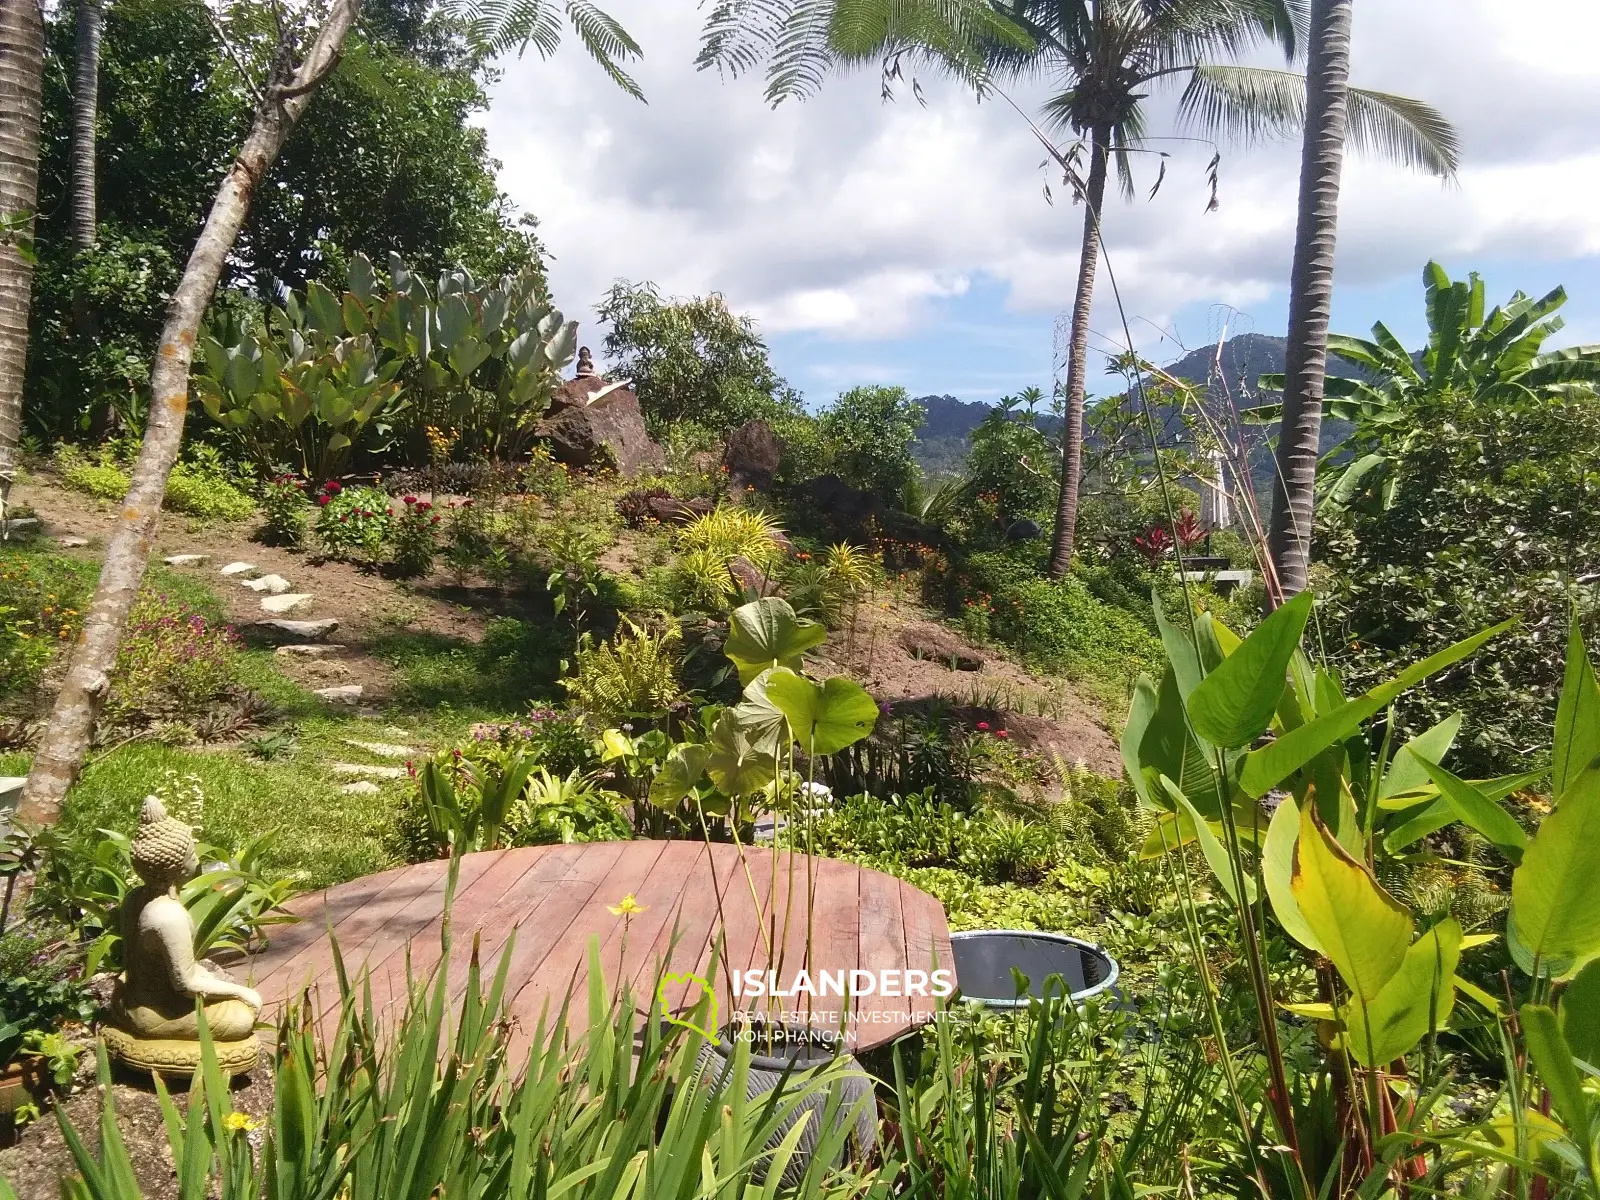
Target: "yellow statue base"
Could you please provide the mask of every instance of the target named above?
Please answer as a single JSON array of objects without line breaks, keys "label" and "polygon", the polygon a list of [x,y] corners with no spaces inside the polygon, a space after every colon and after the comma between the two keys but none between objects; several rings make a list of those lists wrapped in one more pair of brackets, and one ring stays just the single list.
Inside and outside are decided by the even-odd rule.
[{"label": "yellow statue base", "polygon": [[[200,1070],[202,1059],[202,1045],[196,1040],[172,1038],[143,1038],[111,1025],[105,1025],[100,1031],[110,1056],[130,1068],[151,1073],[159,1072],[164,1076],[190,1076]],[[214,1041],[213,1046],[220,1069],[226,1075],[246,1074],[258,1063],[260,1046],[255,1034],[240,1039]]]}]

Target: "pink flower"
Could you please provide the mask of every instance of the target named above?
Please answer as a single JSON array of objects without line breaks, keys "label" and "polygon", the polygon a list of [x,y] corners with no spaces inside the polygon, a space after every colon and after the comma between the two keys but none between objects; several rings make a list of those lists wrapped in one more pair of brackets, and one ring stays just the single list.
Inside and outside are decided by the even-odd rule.
[{"label": "pink flower", "polygon": [[989,722],[981,721],[977,723],[976,728],[980,731],[987,732],[990,728]]},{"label": "pink flower", "polygon": [[1007,739],[1009,736],[1009,732],[1003,729],[996,732],[995,737],[1002,739]]}]

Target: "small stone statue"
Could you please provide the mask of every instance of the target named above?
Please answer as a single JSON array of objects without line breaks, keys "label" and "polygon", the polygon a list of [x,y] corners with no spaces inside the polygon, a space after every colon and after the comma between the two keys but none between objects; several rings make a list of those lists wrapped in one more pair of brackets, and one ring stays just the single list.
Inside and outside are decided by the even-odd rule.
[{"label": "small stone statue", "polygon": [[178,897],[178,887],[193,875],[198,865],[195,840],[190,826],[169,816],[159,798],[146,798],[132,847],[133,866],[145,883],[128,894],[122,912],[125,968],[112,997],[110,1018],[102,1033],[111,1055],[132,1068],[178,1075],[192,1074],[202,1062],[196,1003],[200,1002],[222,1071],[235,1075],[249,1070],[257,1061],[259,1047],[253,1030],[262,1004],[260,995],[194,958],[195,923]]},{"label": "small stone statue", "polygon": [[575,378],[584,378],[596,376],[598,373],[595,368],[590,349],[586,347],[579,347],[577,362],[575,370]]}]

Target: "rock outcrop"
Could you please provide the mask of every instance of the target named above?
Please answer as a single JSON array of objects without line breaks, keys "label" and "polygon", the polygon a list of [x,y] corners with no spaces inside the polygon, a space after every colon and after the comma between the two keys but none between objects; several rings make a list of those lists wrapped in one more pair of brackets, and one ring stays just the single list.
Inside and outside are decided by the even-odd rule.
[{"label": "rock outcrop", "polygon": [[732,431],[727,437],[722,463],[728,474],[730,486],[737,491],[751,486],[761,492],[770,491],[782,457],[782,444],[765,420],[754,419]]}]

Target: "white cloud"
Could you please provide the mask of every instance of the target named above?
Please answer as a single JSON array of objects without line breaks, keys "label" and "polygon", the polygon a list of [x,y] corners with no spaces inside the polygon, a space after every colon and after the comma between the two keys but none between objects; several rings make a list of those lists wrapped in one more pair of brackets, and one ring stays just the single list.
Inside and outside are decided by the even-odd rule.
[{"label": "white cloud", "polygon": [[[828,81],[818,99],[771,111],[761,101],[759,80],[725,82],[692,66],[700,12],[687,0],[618,0],[610,6],[647,51],[637,74],[651,103],[645,107],[622,96],[572,43],[553,60],[509,62],[486,122],[508,194],[541,221],[558,302],[582,317],[615,278],[651,279],[673,294],[720,291],[774,332],[811,331],[833,338],[897,338],[922,328],[938,301],[963,294],[980,273],[1002,280],[1017,312],[1051,313],[1071,304],[1082,210],[1062,201],[1046,204],[1040,150],[1021,120],[1002,103],[979,105],[953,84],[924,80],[928,103],[881,104],[872,73]],[[1402,5],[1358,7],[1353,76],[1363,85],[1428,98],[1458,124],[1465,152],[1459,182],[1448,186],[1369,161],[1352,160],[1346,172],[1340,227],[1340,282],[1370,284],[1414,274],[1427,257],[1554,260],[1600,253],[1600,63],[1592,54],[1600,24],[1593,0],[1410,0]],[[1205,213],[1207,147],[1164,142],[1174,153],[1156,199],[1108,203],[1106,239],[1126,307],[1160,325],[1186,305],[1216,301],[1247,307],[1284,288],[1293,234],[1297,146],[1224,150],[1219,211]],[[1094,324],[1108,334],[1109,289],[1102,286]]]}]

